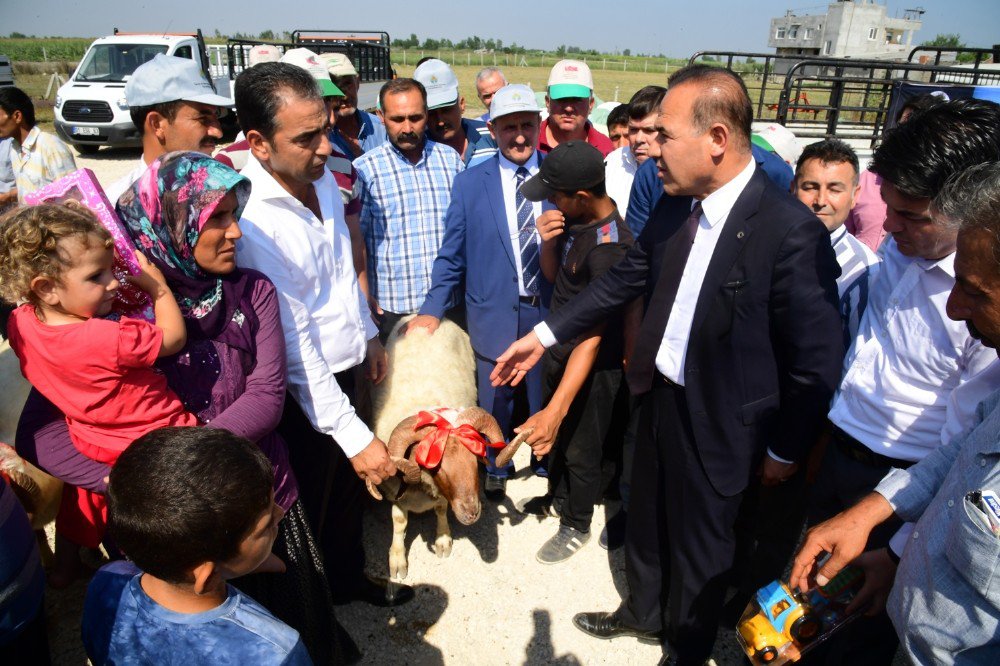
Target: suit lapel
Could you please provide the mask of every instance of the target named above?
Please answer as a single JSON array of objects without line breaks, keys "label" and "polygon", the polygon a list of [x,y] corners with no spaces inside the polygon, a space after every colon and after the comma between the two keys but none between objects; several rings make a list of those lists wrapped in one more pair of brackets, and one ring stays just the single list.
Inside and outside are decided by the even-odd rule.
[{"label": "suit lapel", "polygon": [[512,267],[516,267],[506,214],[506,209],[501,182],[502,172],[500,168],[498,158],[494,157],[484,166],[483,181],[487,199],[501,243]]},{"label": "suit lapel", "polygon": [[696,306],[691,328],[691,340],[695,337],[722,285],[753,231],[750,220],[756,215],[762,190],[767,176],[758,168],[729,213],[706,271]]}]

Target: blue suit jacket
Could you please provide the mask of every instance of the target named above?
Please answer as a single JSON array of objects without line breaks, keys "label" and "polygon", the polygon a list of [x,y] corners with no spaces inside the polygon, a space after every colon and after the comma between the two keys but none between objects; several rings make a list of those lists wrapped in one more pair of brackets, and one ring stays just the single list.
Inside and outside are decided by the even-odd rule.
[{"label": "blue suit jacket", "polygon": [[[465,298],[470,339],[475,353],[490,359],[496,358],[517,338],[519,293],[514,252],[510,236],[500,176],[499,158],[495,156],[458,174],[454,180],[450,204],[446,214],[444,239],[432,269],[432,285],[419,312],[441,318],[448,306],[450,294],[465,281]],[[540,274],[542,317],[546,315],[553,287]]]}]

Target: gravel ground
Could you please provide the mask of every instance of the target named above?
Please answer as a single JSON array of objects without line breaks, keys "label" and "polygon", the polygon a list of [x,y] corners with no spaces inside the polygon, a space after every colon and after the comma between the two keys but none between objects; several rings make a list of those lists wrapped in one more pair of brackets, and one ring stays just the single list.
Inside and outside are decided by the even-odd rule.
[{"label": "gravel ground", "polygon": [[[434,524],[433,514],[412,517],[408,531],[409,577],[406,582],[416,587],[416,600],[394,611],[356,604],[340,607],[337,616],[365,653],[365,664],[656,664],[661,649],[627,638],[607,642],[590,638],[574,628],[570,620],[575,612],[616,609],[625,590],[624,564],[621,550],[609,553],[598,546],[597,538],[607,518],[618,510],[617,502],[597,507],[592,527],[592,540],[568,562],[550,567],[536,562],[535,551],[557,530],[557,519],[538,520],[518,514],[513,507],[518,499],[544,493],[545,481],[527,473],[529,451],[524,447],[515,460],[521,473],[508,484],[509,498],[499,505],[485,502],[483,515],[474,526],[465,527],[452,520],[454,544],[450,558],[440,559],[433,554]],[[60,665],[87,664],[80,640],[79,626],[85,583],[78,582],[65,591],[48,590],[46,604],[54,664]],[[367,561],[371,574],[386,576],[391,527],[388,504],[371,501],[365,520]],[[102,183],[109,184],[132,168],[139,154],[138,150],[102,150],[95,156],[77,157],[77,166],[91,168]],[[719,666],[742,663],[732,630],[720,632],[715,655]]]}]

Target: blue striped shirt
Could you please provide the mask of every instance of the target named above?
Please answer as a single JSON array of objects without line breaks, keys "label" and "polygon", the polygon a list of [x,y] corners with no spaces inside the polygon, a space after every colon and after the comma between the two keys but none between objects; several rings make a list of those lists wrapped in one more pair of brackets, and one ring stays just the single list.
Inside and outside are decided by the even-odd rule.
[{"label": "blue striped shirt", "polygon": [[[432,267],[443,239],[445,214],[449,205],[454,177],[465,168],[460,155],[448,146],[427,140],[420,160],[412,165],[395,146],[388,142],[358,158],[354,164],[362,184],[361,226],[368,254],[367,263],[371,295],[385,311],[401,314],[414,313],[418,311],[430,287]],[[453,294],[448,307],[456,302]]]}]

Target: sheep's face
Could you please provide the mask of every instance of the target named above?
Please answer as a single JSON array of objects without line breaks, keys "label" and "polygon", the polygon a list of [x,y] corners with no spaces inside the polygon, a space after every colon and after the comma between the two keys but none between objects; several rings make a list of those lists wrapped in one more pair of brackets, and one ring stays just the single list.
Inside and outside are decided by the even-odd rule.
[{"label": "sheep's face", "polygon": [[461,444],[455,441],[454,437],[449,436],[441,463],[434,476],[436,484],[443,497],[447,500],[459,522],[465,525],[471,525],[479,519],[481,512],[480,489],[478,467],[478,457]]}]

